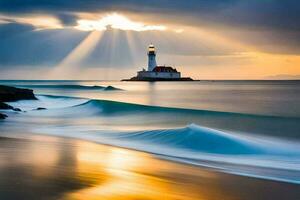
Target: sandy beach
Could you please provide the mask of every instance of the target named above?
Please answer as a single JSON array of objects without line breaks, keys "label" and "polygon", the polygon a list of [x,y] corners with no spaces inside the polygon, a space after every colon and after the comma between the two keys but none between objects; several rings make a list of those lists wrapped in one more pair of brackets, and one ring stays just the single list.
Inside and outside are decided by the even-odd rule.
[{"label": "sandy beach", "polygon": [[300,199],[300,185],[283,183],[221,173],[199,167],[190,166],[158,159],[149,154],[77,140],[66,138],[34,135],[25,139],[1,137],[0,142],[0,199],[7,199],[205,199],[209,200],[218,199]]},{"label": "sandy beach", "polygon": [[[220,82],[216,83],[204,82],[185,83],[185,87],[178,83],[159,84],[155,86],[143,83],[121,82],[100,83],[96,82],[47,82],[41,81],[29,82],[10,81],[22,88],[36,88],[36,98],[9,102],[3,99],[3,106],[10,108],[0,110],[6,117],[0,123],[0,199],[28,200],[37,199],[73,199],[78,200],[101,199],[124,200],[128,199],[141,200],[159,199],[190,200],[252,200],[281,199],[300,200],[300,177],[299,168],[300,160],[299,139],[300,121],[297,110],[288,110],[284,106],[277,109],[278,116],[271,115],[279,101],[269,102],[269,99],[279,99],[284,93],[287,97],[280,99],[282,105],[289,101],[288,106],[293,105],[298,108],[299,104],[291,94],[291,91],[298,91],[299,82],[283,82],[285,89],[277,82],[273,83],[247,82]],[[238,87],[249,94],[238,105],[231,94]],[[168,107],[151,100],[162,98],[162,102],[171,97],[164,92],[172,90],[171,102],[177,103]],[[198,108],[189,107],[189,103],[177,97],[177,93],[184,93],[193,101],[188,101]],[[203,107],[204,95],[211,110],[207,110]],[[218,102],[222,102],[223,107],[228,112],[218,111]],[[254,92],[259,97],[247,102]],[[214,102],[216,95],[221,91],[223,96]],[[150,104],[141,101],[148,95]],[[136,99],[137,93],[143,92],[140,99]],[[267,107],[255,107],[255,105],[267,105]],[[245,107],[249,112],[242,112]]]}]

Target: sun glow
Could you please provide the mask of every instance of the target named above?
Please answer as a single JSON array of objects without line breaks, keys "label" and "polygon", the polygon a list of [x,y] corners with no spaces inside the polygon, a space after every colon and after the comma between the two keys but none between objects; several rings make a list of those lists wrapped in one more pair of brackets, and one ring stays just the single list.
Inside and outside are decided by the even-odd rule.
[{"label": "sun glow", "polygon": [[108,26],[114,29],[126,30],[139,31],[151,31],[149,30],[163,31],[167,29],[167,27],[162,25],[145,25],[144,23],[131,21],[131,20],[122,15],[115,13],[113,14],[109,14],[98,20],[86,20],[82,19],[77,21],[78,25],[74,28],[84,31],[94,31],[92,30],[102,31],[107,30]]}]

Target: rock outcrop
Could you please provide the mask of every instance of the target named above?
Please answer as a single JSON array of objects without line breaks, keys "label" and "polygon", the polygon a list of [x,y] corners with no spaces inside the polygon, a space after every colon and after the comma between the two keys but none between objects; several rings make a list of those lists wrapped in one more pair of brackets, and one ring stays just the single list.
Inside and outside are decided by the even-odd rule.
[{"label": "rock outcrop", "polygon": [[[34,96],[33,90],[28,89],[14,88],[16,87],[6,86],[0,85],[0,109],[3,110],[8,109],[20,112],[22,110],[18,108],[15,108],[3,102],[8,102],[20,100],[34,100],[38,99]],[[0,119],[4,119],[8,116],[7,115],[0,113]]]},{"label": "rock outcrop", "polygon": [[21,100],[35,100],[37,99],[34,94],[32,89],[24,89],[7,86],[0,85],[0,102],[7,102]]},{"label": "rock outcrop", "polygon": [[40,107],[39,107],[35,110],[46,110],[46,108]]}]

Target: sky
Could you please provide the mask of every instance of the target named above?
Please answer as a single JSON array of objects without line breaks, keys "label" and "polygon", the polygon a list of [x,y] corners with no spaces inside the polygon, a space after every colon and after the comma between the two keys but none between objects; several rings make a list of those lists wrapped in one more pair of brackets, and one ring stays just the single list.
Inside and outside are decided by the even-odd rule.
[{"label": "sky", "polygon": [[195,79],[300,79],[300,1],[294,0],[164,0],[157,1],[149,0],[106,0],[0,0],[0,79],[70,79],[117,80],[134,76],[138,70],[147,67],[147,47],[151,42],[155,45],[157,52],[157,61],[159,65],[171,65],[181,71],[183,76],[190,76]]}]

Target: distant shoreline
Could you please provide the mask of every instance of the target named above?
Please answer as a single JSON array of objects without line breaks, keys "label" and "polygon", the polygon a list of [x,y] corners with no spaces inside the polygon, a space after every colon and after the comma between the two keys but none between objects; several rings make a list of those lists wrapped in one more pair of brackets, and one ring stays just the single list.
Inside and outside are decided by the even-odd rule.
[{"label": "distant shoreline", "polygon": [[[66,81],[66,82],[70,81],[70,82],[74,81],[78,81],[82,82],[87,81],[104,81],[108,82],[113,81],[117,81],[128,80],[126,79],[118,80],[120,79],[114,80],[93,80],[75,79],[65,79],[67,80],[61,79],[0,79],[0,81],[4,81],[11,82],[16,81],[33,82],[38,81],[51,81]],[[234,81],[254,81],[263,81],[267,82],[276,81],[300,81],[300,79],[282,79],[284,80],[278,79],[266,80],[264,79],[244,79],[246,80],[240,79],[236,80],[224,79],[193,79],[193,81],[214,81],[218,82],[227,81],[225,82]]]}]

